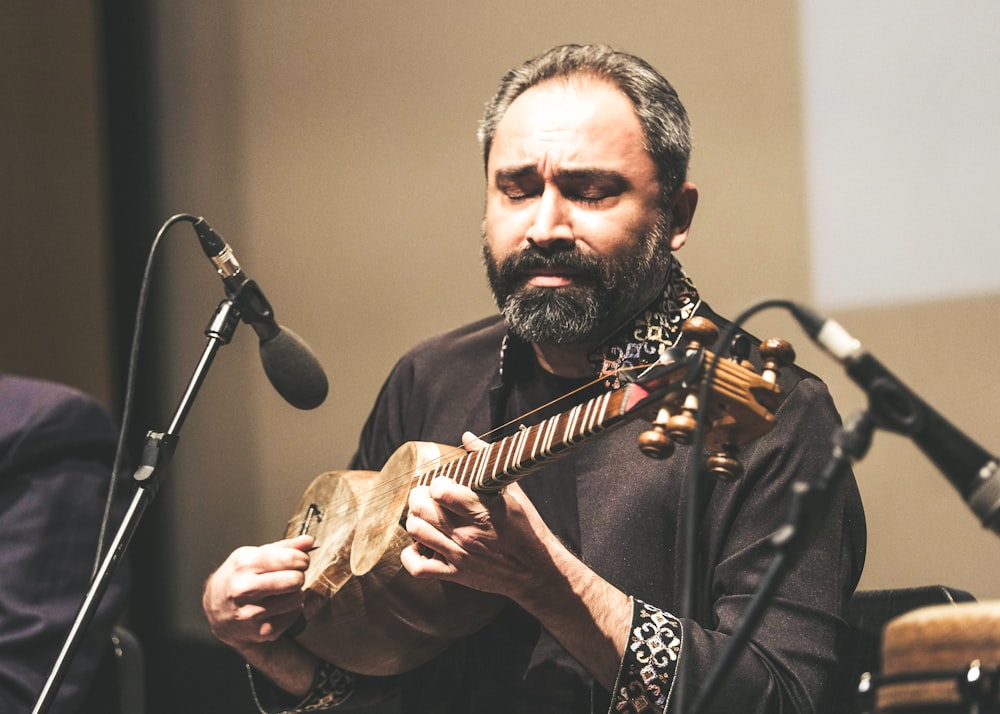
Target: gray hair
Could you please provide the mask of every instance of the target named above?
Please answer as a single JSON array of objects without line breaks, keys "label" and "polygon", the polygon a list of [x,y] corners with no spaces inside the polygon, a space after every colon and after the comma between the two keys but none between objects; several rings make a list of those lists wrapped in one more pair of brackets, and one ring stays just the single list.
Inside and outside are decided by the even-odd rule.
[{"label": "gray hair", "polygon": [[554,79],[581,76],[606,80],[617,86],[632,103],[644,135],[645,147],[657,166],[662,205],[666,210],[673,195],[686,179],[691,146],[690,125],[686,111],[674,89],[664,77],[645,61],[633,55],[617,51],[605,45],[563,45],[554,48],[512,69],[504,76],[494,97],[488,102],[478,130],[478,137],[482,145],[485,168],[497,126],[514,100],[531,87]]}]

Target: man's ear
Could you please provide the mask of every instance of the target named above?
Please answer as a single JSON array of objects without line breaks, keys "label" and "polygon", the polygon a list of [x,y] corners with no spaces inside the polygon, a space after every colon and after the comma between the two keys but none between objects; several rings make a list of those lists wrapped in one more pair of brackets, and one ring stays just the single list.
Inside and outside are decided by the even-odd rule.
[{"label": "man's ear", "polygon": [[670,236],[670,247],[672,251],[677,251],[685,244],[689,233],[698,201],[698,188],[692,183],[686,182],[676,191],[671,207]]}]

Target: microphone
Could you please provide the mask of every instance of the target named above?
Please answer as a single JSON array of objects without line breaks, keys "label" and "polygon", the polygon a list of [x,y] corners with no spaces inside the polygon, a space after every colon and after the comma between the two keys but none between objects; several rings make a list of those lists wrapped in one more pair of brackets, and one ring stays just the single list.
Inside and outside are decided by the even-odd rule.
[{"label": "microphone", "polygon": [[824,318],[807,308],[793,304],[790,308],[793,315],[812,340],[844,366],[847,373],[868,395],[874,418],[879,426],[910,438],[956,488],[984,526],[1000,535],[1000,465],[996,459],[945,419],[901,382],[836,321]]},{"label": "microphone", "polygon": [[277,323],[270,304],[257,284],[246,276],[230,247],[202,217],[193,224],[206,256],[212,261],[222,279],[228,297],[234,301],[244,322],[249,323],[258,336],[261,361],[268,379],[279,394],[294,407],[301,409],[311,409],[320,405],[326,398],[328,391],[328,380],[318,360],[301,338],[293,332]]}]

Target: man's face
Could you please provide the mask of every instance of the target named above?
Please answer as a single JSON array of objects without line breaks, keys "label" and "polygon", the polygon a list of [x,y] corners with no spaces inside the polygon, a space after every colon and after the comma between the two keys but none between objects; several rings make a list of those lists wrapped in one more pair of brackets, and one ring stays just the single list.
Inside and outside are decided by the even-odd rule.
[{"label": "man's face", "polygon": [[613,85],[596,79],[576,77],[569,82],[550,81],[527,90],[513,102],[496,129],[487,164],[487,193],[484,226],[484,254],[491,286],[511,329],[528,341],[544,344],[591,343],[643,306],[662,287],[672,247],[668,219],[661,212],[656,166],[643,145],[643,132],[629,100]]}]

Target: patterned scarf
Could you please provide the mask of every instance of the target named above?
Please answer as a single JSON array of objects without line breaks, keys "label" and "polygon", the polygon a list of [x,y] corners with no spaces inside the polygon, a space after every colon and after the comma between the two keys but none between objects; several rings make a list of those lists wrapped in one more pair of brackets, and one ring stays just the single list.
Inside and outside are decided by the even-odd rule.
[{"label": "patterned scarf", "polygon": [[619,386],[617,372],[622,369],[655,362],[661,354],[674,345],[680,337],[683,323],[695,313],[701,301],[693,281],[686,275],[678,261],[673,256],[664,289],[661,294],[603,342],[599,351],[592,354],[590,359],[601,376],[607,377],[606,384],[614,389]]}]

